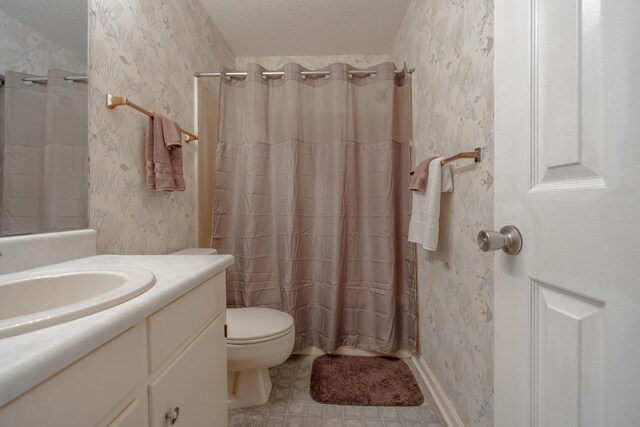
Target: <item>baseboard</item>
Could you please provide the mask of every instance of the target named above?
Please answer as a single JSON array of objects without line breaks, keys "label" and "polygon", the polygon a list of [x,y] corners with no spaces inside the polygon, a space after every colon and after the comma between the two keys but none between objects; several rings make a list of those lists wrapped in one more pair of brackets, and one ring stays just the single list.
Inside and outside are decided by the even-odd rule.
[{"label": "baseboard", "polygon": [[448,427],[465,427],[457,413],[453,405],[423,358],[417,355],[414,355],[410,358],[413,364],[426,386],[442,416],[443,420]]}]

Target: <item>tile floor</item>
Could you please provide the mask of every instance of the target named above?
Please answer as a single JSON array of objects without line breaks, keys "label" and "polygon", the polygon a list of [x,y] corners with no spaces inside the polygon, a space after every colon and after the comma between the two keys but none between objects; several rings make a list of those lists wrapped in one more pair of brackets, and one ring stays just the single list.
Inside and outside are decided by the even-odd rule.
[{"label": "tile floor", "polygon": [[269,400],[265,405],[249,408],[229,410],[229,427],[353,427],[444,427],[444,423],[426,388],[409,362],[409,364],[425,396],[425,402],[420,407],[385,407],[333,405],[321,404],[313,401],[309,393],[309,383],[312,362],[315,356],[302,356],[292,355],[285,363],[270,370],[273,387]]}]

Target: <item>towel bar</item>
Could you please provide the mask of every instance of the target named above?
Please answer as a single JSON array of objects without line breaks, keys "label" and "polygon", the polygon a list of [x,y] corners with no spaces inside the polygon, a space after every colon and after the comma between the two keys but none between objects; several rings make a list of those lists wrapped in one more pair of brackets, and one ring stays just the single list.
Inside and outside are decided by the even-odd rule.
[{"label": "towel bar", "polygon": [[[475,163],[479,163],[481,160],[481,147],[476,147],[473,152],[462,152],[450,157],[446,158],[441,161],[441,165],[444,165],[459,159],[468,158],[473,158]],[[410,175],[414,174],[413,170]]]},{"label": "towel bar", "polygon": [[462,158],[473,158],[475,163],[479,163],[481,160],[481,147],[476,147],[473,152],[462,152],[450,157],[446,158],[441,161],[441,166],[446,164]]},{"label": "towel bar", "polygon": [[[125,105],[130,107],[145,114],[150,117],[153,117],[153,113],[145,109],[130,101],[125,97],[112,96],[109,92],[106,99],[106,107],[112,110],[119,106]],[[181,131],[185,136],[185,142],[188,143],[194,140],[198,140],[198,136],[192,133],[185,130],[181,129]]]}]

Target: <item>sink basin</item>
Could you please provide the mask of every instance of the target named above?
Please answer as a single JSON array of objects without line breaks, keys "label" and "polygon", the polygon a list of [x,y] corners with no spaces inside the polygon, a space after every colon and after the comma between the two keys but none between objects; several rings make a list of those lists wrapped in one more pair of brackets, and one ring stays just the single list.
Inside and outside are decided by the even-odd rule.
[{"label": "sink basin", "polygon": [[112,307],[142,294],[155,284],[155,276],[150,271],[136,268],[115,268],[107,270],[92,269],[88,270],[55,270],[37,273],[12,281],[0,280],[0,338],[17,335],[86,316]]}]

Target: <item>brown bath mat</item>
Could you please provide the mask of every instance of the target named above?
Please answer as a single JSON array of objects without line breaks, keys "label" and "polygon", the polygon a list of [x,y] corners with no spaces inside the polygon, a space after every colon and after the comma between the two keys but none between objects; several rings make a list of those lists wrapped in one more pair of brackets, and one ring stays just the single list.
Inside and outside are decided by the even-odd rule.
[{"label": "brown bath mat", "polygon": [[324,355],[316,358],[313,363],[310,382],[310,394],[314,401],[327,404],[369,406],[418,406],[423,403],[424,397],[409,367],[400,359],[389,357],[375,357]]}]

